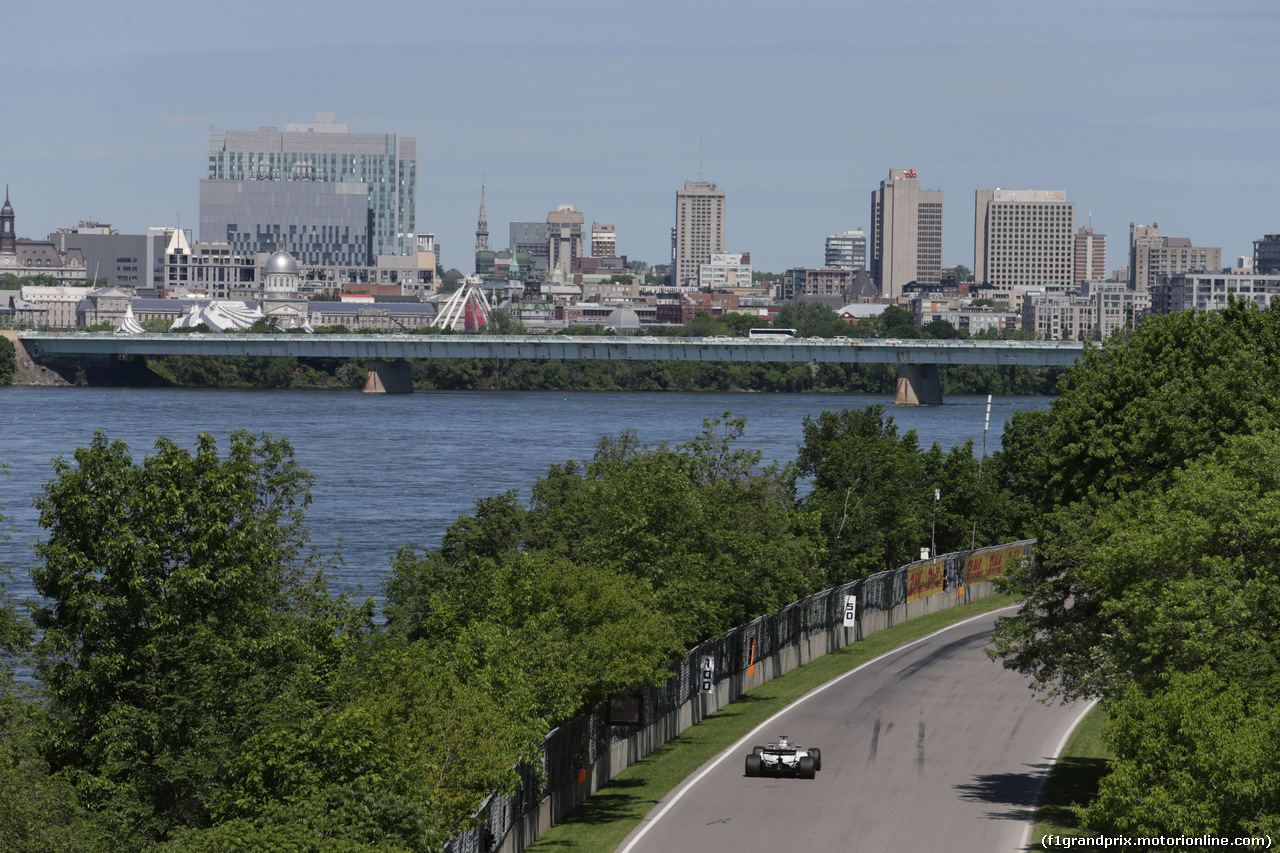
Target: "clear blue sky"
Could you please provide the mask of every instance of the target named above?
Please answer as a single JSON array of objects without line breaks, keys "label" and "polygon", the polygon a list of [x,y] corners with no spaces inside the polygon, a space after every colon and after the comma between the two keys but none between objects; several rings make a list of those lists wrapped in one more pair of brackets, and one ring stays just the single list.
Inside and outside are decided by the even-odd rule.
[{"label": "clear blue sky", "polygon": [[1130,221],[1222,249],[1224,262],[1252,252],[1252,240],[1280,231],[1280,5],[1273,0],[1135,2],[1131,0],[923,2],[684,0],[520,2],[171,2],[84,3],[56,0],[5,8],[5,122],[0,149],[0,180],[10,185],[19,237],[37,238],[86,218],[107,221],[126,234],[176,221],[198,232],[198,183],[204,174],[208,130],[311,122],[316,111],[332,111],[355,132],[393,132],[419,139],[418,230],[438,235],[445,265],[469,271],[482,175],[493,243],[505,246],[510,220],[540,220],[559,204],[571,203],[591,220],[616,224],[619,252],[654,263],[668,260],[675,191],[700,175],[727,192],[727,250],[749,252],[758,271],[820,265],[825,236],[869,224],[870,195],[891,168],[916,168],[923,188],[945,190],[944,264],[972,264],[974,190],[981,188],[1065,189],[1079,220],[1108,236],[1108,270],[1123,265]]}]

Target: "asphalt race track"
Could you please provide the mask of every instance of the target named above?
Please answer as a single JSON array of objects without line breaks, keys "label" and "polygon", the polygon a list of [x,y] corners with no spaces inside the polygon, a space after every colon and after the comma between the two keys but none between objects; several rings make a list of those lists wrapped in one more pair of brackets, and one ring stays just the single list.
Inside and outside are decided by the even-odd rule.
[{"label": "asphalt race track", "polygon": [[[964,622],[883,656],[809,694],[698,771],[660,803],[617,849],[626,853],[671,853],[675,851],[742,851],[815,850],[983,853],[1020,850],[1050,760],[1085,707],[1039,704],[1024,677],[988,659],[983,651],[996,615],[1008,615],[1012,608]],[[822,750],[822,769],[814,780],[744,776],[745,756],[753,747],[781,735]]]}]

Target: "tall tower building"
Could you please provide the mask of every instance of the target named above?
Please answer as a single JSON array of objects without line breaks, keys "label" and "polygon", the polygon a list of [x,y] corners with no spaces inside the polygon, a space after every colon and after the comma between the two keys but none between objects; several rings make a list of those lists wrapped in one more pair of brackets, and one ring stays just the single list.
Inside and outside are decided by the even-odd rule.
[{"label": "tall tower building", "polygon": [[478,254],[483,251],[490,251],[487,219],[485,193],[484,187],[482,184],[482,194],[476,232],[475,253]]},{"label": "tall tower building", "polygon": [[1066,200],[1064,191],[994,189],[976,191],[974,247],[974,281],[1005,288],[1071,284],[1075,269],[1074,203]]},{"label": "tall tower building", "polygon": [[677,192],[676,226],[674,231],[673,270],[672,283],[677,286],[696,286],[699,278],[699,266],[710,262],[712,253],[724,253],[724,240],[725,195],[714,182],[685,182],[683,190]]},{"label": "tall tower building", "polygon": [[417,138],[385,134],[351,134],[347,125],[336,123],[336,114],[320,112],[314,124],[286,124],[283,131],[271,126],[252,131],[210,130],[208,140],[207,175],[200,185],[200,241],[230,243],[233,254],[271,253],[284,249],[302,264],[348,264],[373,265],[378,255],[410,255],[415,253],[417,178]]},{"label": "tall tower building", "polygon": [[1075,234],[1074,283],[1080,284],[1086,281],[1102,281],[1106,279],[1106,235],[1095,233],[1091,226],[1083,226]]},{"label": "tall tower building", "polygon": [[865,233],[861,230],[853,230],[830,236],[826,239],[825,250],[824,267],[832,269],[855,270],[866,268],[867,240]]},{"label": "tall tower building", "polygon": [[928,286],[938,285],[941,275],[943,194],[941,190],[920,190],[916,169],[891,169],[888,177],[872,195],[871,219],[872,231],[869,249],[870,272],[883,297],[896,298],[902,295],[904,286],[912,282]]},{"label": "tall tower building", "polygon": [[559,205],[557,210],[548,213],[546,222],[549,274],[554,276],[558,270],[563,281],[568,281],[573,273],[574,260],[583,257],[584,241],[583,227],[585,214],[574,209],[572,205]]}]

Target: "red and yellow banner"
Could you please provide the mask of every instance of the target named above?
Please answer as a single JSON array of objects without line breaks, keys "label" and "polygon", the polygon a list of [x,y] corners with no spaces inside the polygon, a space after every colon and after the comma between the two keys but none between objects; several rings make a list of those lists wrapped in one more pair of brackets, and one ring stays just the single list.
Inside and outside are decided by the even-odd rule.
[{"label": "red and yellow banner", "polygon": [[908,603],[924,597],[942,592],[944,587],[945,567],[943,560],[936,560],[908,567],[907,599]]},{"label": "red and yellow banner", "polygon": [[965,583],[970,584],[988,581],[1002,574],[1006,561],[1014,561],[1022,559],[1024,555],[1024,546],[1020,545],[1002,549],[972,554],[966,558],[965,569]]}]

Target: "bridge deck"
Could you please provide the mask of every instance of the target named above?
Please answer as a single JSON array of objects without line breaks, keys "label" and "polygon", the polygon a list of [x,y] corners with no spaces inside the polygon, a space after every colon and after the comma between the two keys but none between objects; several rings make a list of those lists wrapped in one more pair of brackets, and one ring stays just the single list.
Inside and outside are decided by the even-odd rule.
[{"label": "bridge deck", "polygon": [[142,334],[20,332],[19,337],[33,357],[57,357],[131,355],[237,355],[392,359],[413,358],[587,359],[592,360],[673,360],[715,362],[761,362],[881,364],[1071,366],[1083,353],[1084,343],[1065,341],[916,340],[896,339],[805,339],[789,341],[750,340],[743,338],[687,338],[612,336],[534,336],[366,334]]}]

